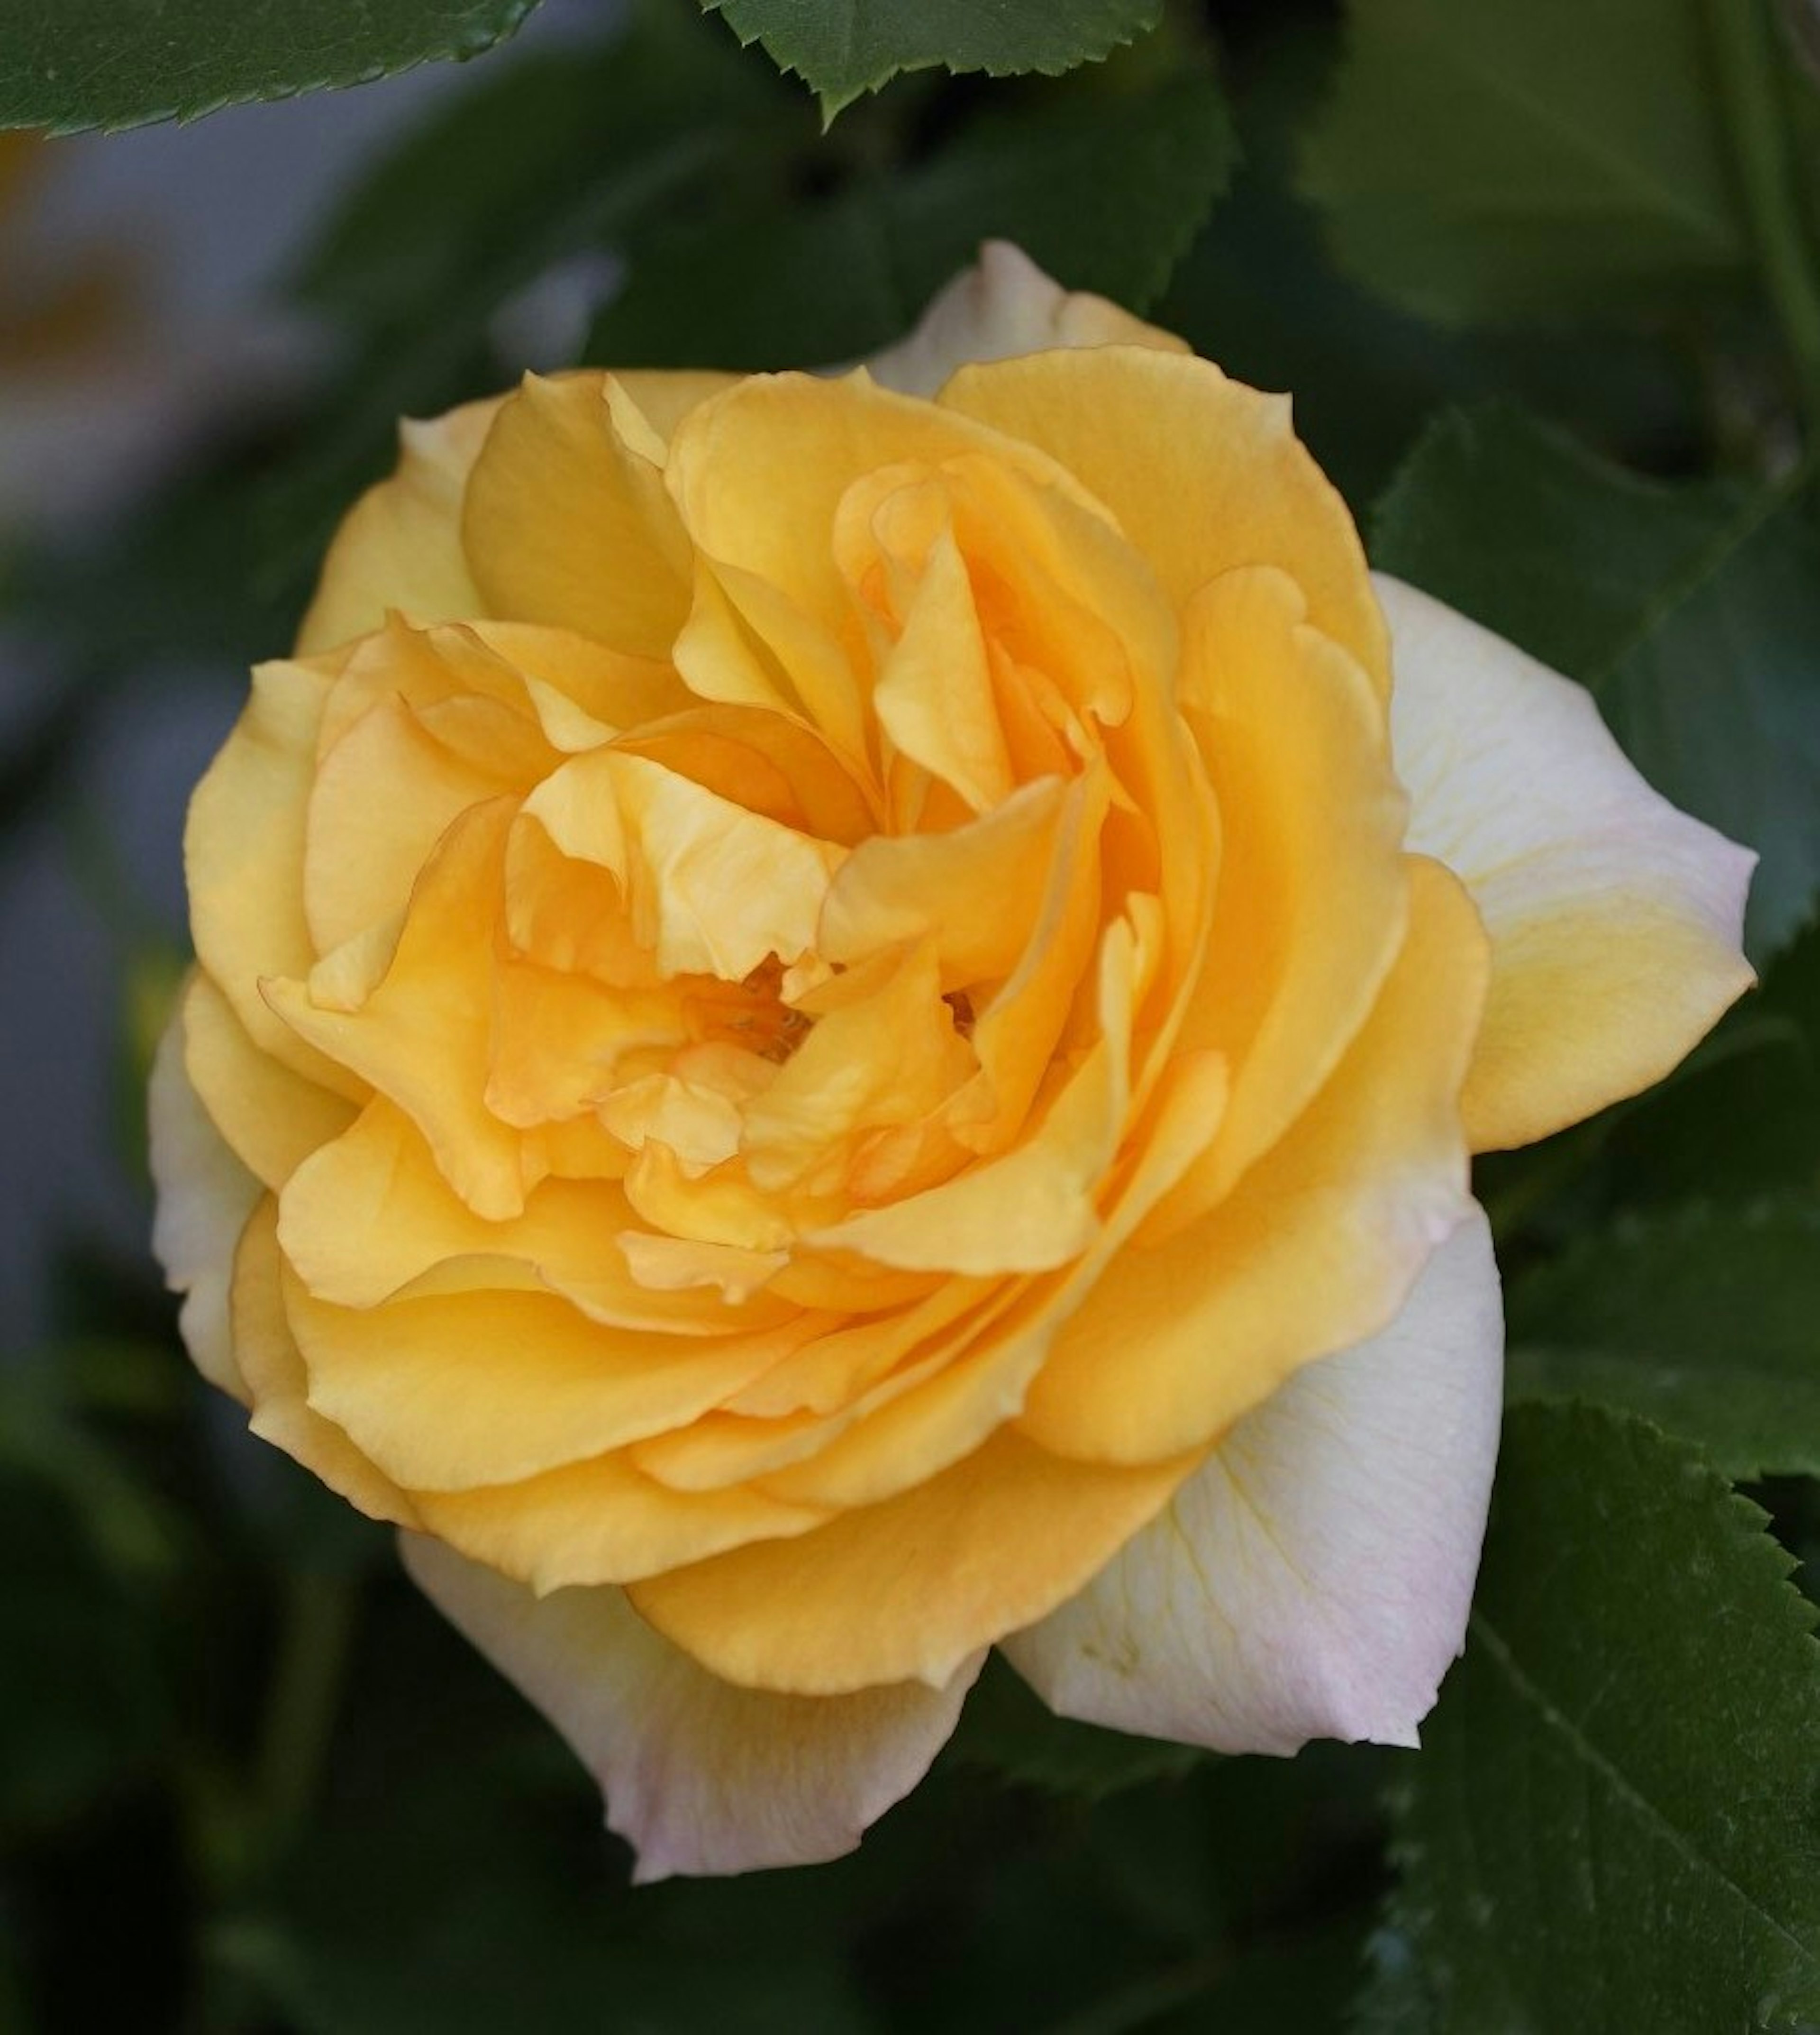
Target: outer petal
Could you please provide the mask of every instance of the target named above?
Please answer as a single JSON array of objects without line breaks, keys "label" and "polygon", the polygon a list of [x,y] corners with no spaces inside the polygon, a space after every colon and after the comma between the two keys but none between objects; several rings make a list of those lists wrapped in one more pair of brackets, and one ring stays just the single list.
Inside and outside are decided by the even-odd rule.
[{"label": "outer petal", "polygon": [[1238,566],[1275,564],[1295,580],[1308,604],[1309,620],[1357,657],[1382,693],[1388,691],[1387,634],[1368,581],[1363,550],[1346,506],[1294,434],[1288,397],[1263,393],[1229,379],[1206,360],[1122,344],[1045,353],[961,368],[942,389],[939,406],[952,416],[968,416],[1053,458],[1107,510],[1179,607],[1215,575]]},{"label": "outer petal", "polygon": [[1103,296],[1065,291],[1013,243],[996,240],[983,243],[976,263],[955,276],[930,303],[911,333],[871,358],[867,364],[875,382],[901,393],[930,397],[961,366],[1059,348],[1116,344],[1145,345],[1169,352],[1188,352],[1186,342],[1128,314]]},{"label": "outer petal", "polygon": [[1237,1427],[1159,1515],[1077,1597],[1003,1646],[1011,1661],[1059,1713],[1224,1751],[1292,1752],[1314,1736],[1410,1745],[1464,1635],[1497,1450],[1503,1324],[1487,1223],[1476,1206],[1434,1255],[1398,1318],[1371,1340],[1303,1369]]},{"label": "outer petal", "polygon": [[393,608],[421,623],[470,619],[484,611],[470,577],[461,542],[461,506],[467,478],[503,397],[465,404],[431,422],[407,421],[400,427],[400,459],[397,472],[367,491],[345,517],[328,553],[316,593],[299,631],[299,654],[306,656],[377,628]]},{"label": "outer petal", "polygon": [[1410,932],[1376,1008],[1322,1093],[1277,1145],[1254,1165],[1240,1191],[1163,1243],[1120,1251],[1059,1336],[1018,1422],[1023,1431],[1049,1450],[1086,1461],[1139,1462],[1208,1446],[1265,1398],[1300,1364],[1348,1348],[1393,1318],[1438,1242],[1451,1231],[1467,1202],[1467,1159],[1457,1101],[1483,1003],[1485,939],[1461,886],[1435,863],[1412,860]]},{"label": "outer petal", "polygon": [[471,474],[461,509],[461,538],[469,570],[491,614],[576,630],[637,656],[665,657],[688,611],[687,559],[660,475],[663,442],[611,376],[584,374],[549,379],[530,375],[501,408]]},{"label": "outer petal", "polygon": [[1398,770],[1414,802],[1409,845],[1451,866],[1471,892],[1492,942],[1493,971],[1480,1041],[1462,1103],[1474,1149],[1498,1149],[1533,1141],[1651,1085],[1675,1065],[1754,979],[1739,950],[1745,894],[1755,856],[1662,799],[1634,771],[1601,722],[1590,695],[1487,630],[1416,589],[1380,574],[1375,584],[1393,631],[1396,664],[1392,742]]},{"label": "outer petal", "polygon": [[867,1689],[841,1698],[802,1698],[737,1688],[711,1675],[645,1623],[619,1589],[565,1589],[542,1598],[430,1539],[405,1534],[400,1545],[408,1572],[442,1611],[555,1724],[604,1788],[609,1824],[636,1848],[637,1881],[824,1861],[853,1850],[865,1828],[916,1785],[951,1732],[983,1655],[975,1653],[940,1690],[912,1683]]},{"label": "outer petal", "polygon": [[1003,1428],[976,1453],[922,1484],[878,1504],[856,1508],[799,1539],[760,1541],[634,1584],[631,1594],[638,1610],[704,1665],[745,1685],[817,1696],[840,1696],[912,1676],[943,1687],[977,1649],[1070,1597],[1114,1550],[1156,1514],[1194,1465],[1191,1458],[1133,1469],[1062,1462]]},{"label": "outer petal", "polygon": [[209,1381],[247,1404],[250,1395],[235,1359],[228,1307],[235,1247],[261,1192],[261,1183],[238,1159],[211,1122],[185,1070],[182,1006],[165,1029],[155,1057],[149,1087],[150,1165],[157,1191],[152,1244],[171,1288],[184,1294],[179,1327],[194,1363]]}]

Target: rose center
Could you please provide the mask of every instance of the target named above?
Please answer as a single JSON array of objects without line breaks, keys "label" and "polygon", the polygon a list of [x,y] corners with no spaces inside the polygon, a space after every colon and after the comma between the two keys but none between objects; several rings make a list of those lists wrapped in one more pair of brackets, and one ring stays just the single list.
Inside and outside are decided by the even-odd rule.
[{"label": "rose center", "polygon": [[774,955],[769,957],[737,983],[705,980],[686,999],[685,1012],[692,1037],[698,1042],[731,1044],[780,1065],[788,1061],[807,1035],[814,1020],[784,1002],[781,992],[783,966]]}]

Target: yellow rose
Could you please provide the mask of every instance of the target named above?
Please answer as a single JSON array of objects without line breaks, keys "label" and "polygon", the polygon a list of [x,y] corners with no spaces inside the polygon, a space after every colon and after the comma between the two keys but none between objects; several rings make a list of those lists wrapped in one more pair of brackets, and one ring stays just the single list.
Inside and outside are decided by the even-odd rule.
[{"label": "yellow rose", "polygon": [[1585,694],[1434,601],[1370,575],[1347,511],[1293,436],[1288,409],[1000,246],[948,291],[904,345],[845,378],[578,374],[406,428],[401,465],[345,521],[294,659],[268,665],[193,804],[186,848],[198,965],[153,1084],[160,1242],[197,1364],[250,1408],[252,1426],[370,1513],[400,1522],[417,1580],[560,1726],[596,1771],[646,1877],[833,1856],[924,1770],[991,1644],[1059,1711],[1225,1749],[1288,1750],[1315,1734],[1408,1743],[1462,1634],[1495,1448],[1502,1324],[1486,1226],[1468,1196],[1469,1152],[1536,1138],[1659,1077],[1749,981],[1737,942],[1749,858],[1649,792],[1604,735]]}]

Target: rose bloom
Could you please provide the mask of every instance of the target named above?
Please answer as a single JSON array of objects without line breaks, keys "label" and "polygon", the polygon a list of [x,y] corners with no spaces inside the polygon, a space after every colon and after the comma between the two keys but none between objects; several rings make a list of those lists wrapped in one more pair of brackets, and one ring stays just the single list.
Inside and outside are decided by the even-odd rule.
[{"label": "rose bloom", "polygon": [[1749,982],[1738,941],[1750,858],[1647,788],[1578,690],[1434,600],[1370,574],[1347,510],[1293,435],[1288,401],[1233,383],[1174,339],[991,246],[899,348],[844,377],[577,373],[404,427],[401,464],[344,521],[292,659],[268,664],[192,804],[186,845],[197,963],[152,1085],[158,1243],[198,1367],[250,1409],[252,1429],[404,1535],[412,1574],[589,1763],[646,1879],[837,1856],[927,1768],[991,1646],[1060,1713],[1226,1751],[1289,1751],[1314,1736],[1410,1744],[1464,1631],[1496,1450],[1502,1334],[1497,1277],[1469,1156],[1541,1137],[1660,1077]]}]

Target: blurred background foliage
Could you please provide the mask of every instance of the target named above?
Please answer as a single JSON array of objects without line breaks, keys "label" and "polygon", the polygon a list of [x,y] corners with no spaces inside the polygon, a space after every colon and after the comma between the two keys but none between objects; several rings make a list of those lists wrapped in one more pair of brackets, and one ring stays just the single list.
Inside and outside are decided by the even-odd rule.
[{"label": "blurred background foliage", "polygon": [[[375,77],[421,58],[489,53],[433,90],[389,100],[258,306],[288,337],[249,355],[224,319],[148,384],[159,334],[130,231],[100,250],[60,237],[47,189],[70,144],[0,136],[0,923],[6,930],[8,1189],[28,1253],[7,1279],[0,1434],[0,2029],[352,2032],[1220,2030],[1632,2032],[1820,2026],[1820,1679],[1807,1601],[1820,1544],[1820,570],[1812,491],[1820,404],[1820,17],[1807,0],[1034,0],[860,8],[855,0],[556,0],[512,43],[527,0],[171,0],[162,9],[0,0],[0,122],[106,127]],[[635,1890],[588,1781],[544,1726],[403,1583],[386,1537],[245,1435],[190,1371],[143,1247],[142,1075],[183,959],[173,899],[176,806],[256,659],[284,650],[337,516],[392,460],[396,421],[574,362],[762,367],[845,361],[893,337],[991,235],[1175,329],[1241,378],[1294,391],[1299,429],[1353,506],[1378,562],[1442,595],[1588,685],[1638,764],[1669,795],[1762,852],[1748,935],[1765,985],[1659,1090],[1480,1174],[1508,1279],[1514,1409],[1472,1639],[1418,1754],[1321,1747],[1291,1762],[1218,1760],[1054,1722],[1007,1673],[990,1673],[931,1781],[837,1866]],[[70,1186],[63,1127],[105,1078],[111,1181]],[[104,1074],[68,986],[85,938],[114,1055]],[[96,435],[126,364],[156,429]],[[8,887],[50,855],[66,886],[34,916]],[[204,702],[175,744],[146,735],[173,689]],[[202,261],[209,193],[159,259]],[[78,455],[105,478],[62,506]]]}]

